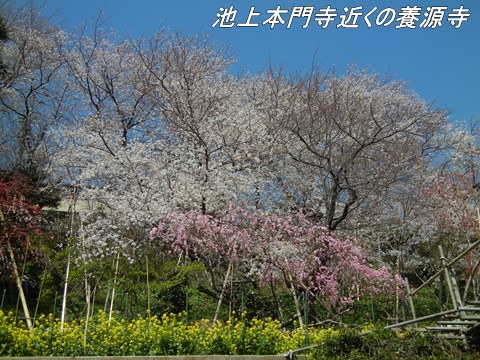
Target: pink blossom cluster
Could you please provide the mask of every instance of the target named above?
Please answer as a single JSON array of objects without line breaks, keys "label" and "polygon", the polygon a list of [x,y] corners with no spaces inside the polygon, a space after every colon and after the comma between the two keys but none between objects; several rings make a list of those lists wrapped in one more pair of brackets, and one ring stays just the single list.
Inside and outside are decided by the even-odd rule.
[{"label": "pink blossom cluster", "polygon": [[151,233],[151,238],[165,245],[173,252],[201,262],[210,270],[221,269],[233,261],[236,269],[242,269],[246,276],[255,276],[257,280],[264,283],[274,281],[299,291],[307,291],[324,306],[332,310],[339,310],[353,303],[354,300],[368,293],[391,295],[403,289],[403,281],[398,277],[394,276],[384,267],[378,269],[369,264],[353,239],[340,239],[328,229],[315,225],[301,215],[282,217],[275,214],[256,211],[252,212],[236,207],[230,207],[225,216],[215,217],[192,211],[186,213],[170,212]]}]

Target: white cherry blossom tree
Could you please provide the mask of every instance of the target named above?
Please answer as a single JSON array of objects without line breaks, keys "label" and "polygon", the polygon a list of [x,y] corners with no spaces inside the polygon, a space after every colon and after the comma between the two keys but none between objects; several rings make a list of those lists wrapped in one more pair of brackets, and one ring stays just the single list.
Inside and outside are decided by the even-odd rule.
[{"label": "white cherry blossom tree", "polygon": [[42,15],[39,6],[32,2],[19,6],[8,1],[3,1],[1,14],[8,30],[8,39],[1,42],[0,109],[0,151],[1,159],[0,166],[6,169],[19,169],[31,176],[37,175],[49,166],[50,157],[55,150],[49,133],[67,117],[70,108],[68,100],[69,90],[64,80],[64,72],[63,61],[60,55],[60,49],[65,45],[66,35],[61,28],[51,23],[49,18]]},{"label": "white cherry blossom tree", "polygon": [[335,73],[324,73],[314,67],[309,74],[291,77],[280,71],[267,73],[255,101],[259,111],[267,117],[267,127],[273,131],[284,154],[277,178],[278,187],[281,191],[287,207],[309,214],[322,224],[335,231],[353,212],[361,212],[363,205],[368,206],[374,197],[386,196],[393,185],[408,178],[410,173],[422,168],[430,155],[439,146],[437,134],[441,133],[446,123],[446,112],[427,103],[410,90],[405,83],[364,70],[360,71],[352,67],[341,77]]}]

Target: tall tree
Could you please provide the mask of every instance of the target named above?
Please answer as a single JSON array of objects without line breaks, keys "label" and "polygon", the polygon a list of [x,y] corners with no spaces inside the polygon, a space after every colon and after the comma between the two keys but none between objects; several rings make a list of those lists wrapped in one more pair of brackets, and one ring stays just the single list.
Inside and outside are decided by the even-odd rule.
[{"label": "tall tree", "polygon": [[310,73],[291,77],[282,72],[271,72],[266,75],[257,93],[257,107],[268,117],[267,124],[274,131],[284,155],[277,178],[277,182],[283,198],[291,202],[290,206],[304,213],[309,213],[320,223],[334,231],[353,211],[360,211],[363,205],[376,196],[388,196],[388,192],[393,184],[408,178],[410,172],[418,171],[427,164],[428,157],[439,145],[436,135],[442,132],[446,123],[446,112],[428,104],[409,89],[406,84],[365,70],[361,71],[351,67],[343,77],[333,73],[324,73],[314,67]]},{"label": "tall tree", "polygon": [[39,7],[33,1],[20,6],[10,6],[4,8],[2,14],[8,27],[8,41],[2,44],[2,61],[3,71],[0,84],[0,152],[1,156],[0,167],[4,169],[21,169],[30,176],[41,174],[49,165],[50,157],[55,148],[49,137],[49,131],[59,124],[65,116],[68,105],[66,99],[68,92],[62,77],[62,61],[59,50],[64,45],[64,35],[61,29],[51,23],[49,18],[42,15]]},{"label": "tall tree", "polygon": [[[299,314],[298,294],[306,291],[309,297],[320,304],[329,314],[334,316],[350,307],[356,299],[369,292],[380,293],[387,295],[395,294],[398,285],[402,284],[401,280],[392,276],[386,268],[375,269],[366,262],[361,250],[352,239],[341,240],[325,228],[311,223],[303,215],[295,214],[285,217],[258,211],[250,212],[240,208],[230,207],[226,214],[217,218],[192,211],[185,213],[170,213],[151,233],[152,239],[166,245],[177,254],[193,260],[202,262],[211,276],[212,293],[217,293],[220,306],[228,286],[232,290],[234,276],[262,285],[272,282],[292,292]],[[218,274],[223,278],[219,281],[215,278]]]},{"label": "tall tree", "polygon": [[[82,109],[75,116],[71,124],[60,128],[58,132],[62,147],[56,157],[60,177],[69,176],[71,183],[81,188],[81,197],[92,200],[97,208],[92,214],[90,226],[97,222],[103,230],[114,224],[128,224],[129,228],[145,229],[171,209],[186,210],[195,209],[211,214],[222,211],[230,201],[248,192],[251,174],[261,160],[261,152],[268,150],[268,141],[262,141],[265,137],[265,127],[257,117],[244,90],[248,83],[248,79],[231,77],[226,70],[231,62],[223,48],[218,48],[201,37],[188,38],[178,35],[168,35],[161,31],[149,38],[136,40],[119,39],[116,34],[102,31],[100,19],[79,29],[64,57]],[[143,239],[124,239],[131,245]],[[104,215],[98,216],[99,209]]]},{"label": "tall tree", "polygon": [[265,127],[252,105],[246,90],[250,85],[248,78],[231,76],[229,68],[233,61],[226,47],[210,42],[205,37],[176,34],[165,41],[158,41],[158,37],[153,37],[141,51],[143,62],[152,75],[154,89],[151,100],[158,109],[159,117],[164,123],[175,144],[174,158],[179,160],[172,162],[172,187],[173,195],[177,202],[176,207],[182,210],[198,209],[205,214],[212,214],[224,210],[229,201],[234,201],[238,194],[244,193],[251,182],[250,172],[257,167],[264,157],[269,145]]}]

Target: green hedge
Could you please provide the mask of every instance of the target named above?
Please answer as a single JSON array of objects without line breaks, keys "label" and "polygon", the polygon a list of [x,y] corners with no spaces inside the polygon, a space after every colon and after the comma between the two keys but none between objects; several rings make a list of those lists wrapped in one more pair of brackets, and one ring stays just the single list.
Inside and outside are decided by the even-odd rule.
[{"label": "green hedge", "polygon": [[458,342],[443,339],[428,332],[418,332],[416,331],[397,333],[391,330],[380,329],[376,329],[365,335],[351,329],[344,329],[335,335],[327,338],[322,341],[322,345],[313,350],[309,355],[310,360],[338,360],[342,359],[369,360],[373,359],[398,360],[419,360],[423,359],[440,360],[473,360],[480,359],[480,354],[473,349],[467,347],[462,342]]}]

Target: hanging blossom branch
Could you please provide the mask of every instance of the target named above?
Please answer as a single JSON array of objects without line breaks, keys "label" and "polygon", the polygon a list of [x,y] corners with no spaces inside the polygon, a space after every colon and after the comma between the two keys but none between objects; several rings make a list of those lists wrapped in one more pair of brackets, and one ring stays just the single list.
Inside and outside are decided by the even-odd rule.
[{"label": "hanging blossom branch", "polygon": [[201,261],[211,272],[234,260],[236,269],[242,269],[244,276],[255,278],[265,285],[273,281],[282,281],[289,289],[292,284],[297,291],[306,291],[332,313],[343,311],[357,299],[368,293],[392,295],[403,289],[403,279],[393,275],[384,267],[377,269],[368,263],[354,239],[340,239],[332,232],[323,227],[316,226],[300,214],[283,218],[275,214],[260,212],[250,212],[237,207],[230,207],[225,215],[217,218],[192,211],[186,213],[170,212],[151,233],[151,238],[167,246],[173,253],[185,255],[192,260]]}]

